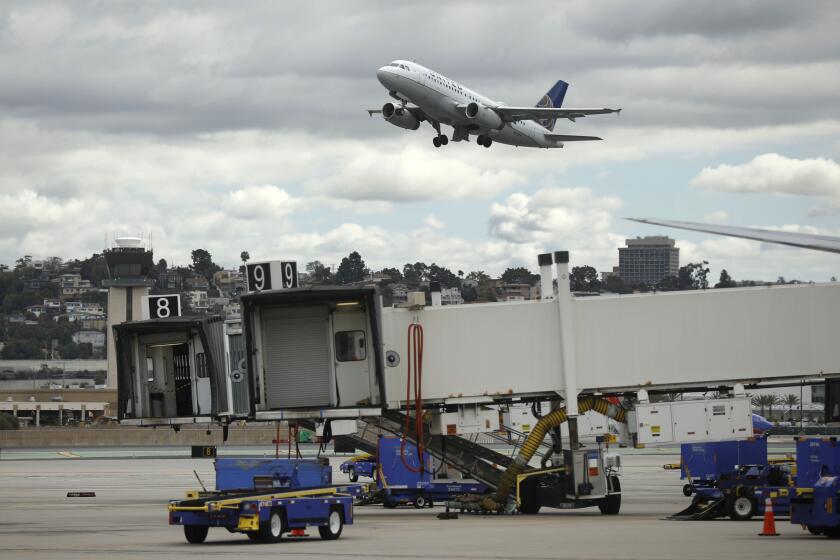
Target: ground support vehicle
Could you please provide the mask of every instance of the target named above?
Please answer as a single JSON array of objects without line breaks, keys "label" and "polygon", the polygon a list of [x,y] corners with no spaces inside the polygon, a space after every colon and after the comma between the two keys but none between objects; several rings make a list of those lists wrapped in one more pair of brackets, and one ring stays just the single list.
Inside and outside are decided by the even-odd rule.
[{"label": "ground support vehicle", "polygon": [[364,485],[334,485],[328,480],[327,484],[308,485],[313,482],[320,483],[329,478],[330,467],[317,461],[286,459],[219,459],[216,464],[218,487],[213,491],[189,491],[185,500],[171,500],[168,507],[170,525],[183,525],[187,541],[194,544],[205,542],[210,527],[223,527],[232,533],[244,533],[251,541],[278,542],[284,534],[301,532],[308,527],[317,527],[322,539],[331,540],[339,538],[345,524],[353,524],[353,499],[365,490]]},{"label": "ground support vehicle", "polygon": [[342,463],[340,467],[341,472],[347,474],[352,482],[357,482],[360,476],[374,478],[375,476],[377,465],[376,457],[366,453],[352,458]]},{"label": "ground support vehicle", "polygon": [[830,538],[840,538],[840,446],[836,438],[800,438],[797,442],[797,487],[791,501],[791,523],[802,525],[813,534],[826,536]]},{"label": "ground support vehicle", "polygon": [[410,442],[403,442],[400,438],[380,437],[378,443],[376,477],[377,485],[384,508],[395,508],[401,505],[412,505],[417,508],[432,507],[435,502],[444,502],[462,494],[484,494],[490,490],[488,486],[472,480],[435,480],[435,465],[430,453],[424,450],[421,463],[416,445]]},{"label": "ground support vehicle", "polygon": [[786,516],[789,509],[790,499],[794,491],[791,482],[790,474],[785,465],[740,465],[735,468],[734,472],[723,474],[715,481],[713,486],[696,486],[695,495],[689,507],[670,517],[677,520],[705,520],[728,516],[733,520],[743,521],[764,513],[765,498],[769,496],[773,501],[774,513]]},{"label": "ground support vehicle", "polygon": [[747,520],[764,512],[765,497],[772,497],[775,513],[786,515],[789,508],[789,500],[793,490],[793,481],[789,461],[768,461],[766,438],[758,437],[747,440],[682,444],[681,449],[681,477],[689,482],[682,489],[686,496],[694,495],[691,505],[670,518],[681,520],[703,520],[729,516],[732,520]]}]

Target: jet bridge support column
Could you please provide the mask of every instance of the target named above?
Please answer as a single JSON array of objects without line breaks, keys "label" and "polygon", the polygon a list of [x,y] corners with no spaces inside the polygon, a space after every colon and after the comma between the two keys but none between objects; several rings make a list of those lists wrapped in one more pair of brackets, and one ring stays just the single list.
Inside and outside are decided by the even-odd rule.
[{"label": "jet bridge support column", "polygon": [[[567,413],[570,421],[570,438],[571,440],[573,427],[576,436],[576,423],[572,421],[578,416],[576,369],[574,334],[573,327],[573,301],[570,289],[569,270],[569,253],[565,251],[555,251],[554,258],[558,288],[557,299],[560,318],[560,343],[563,379],[563,390]],[[571,441],[573,450],[577,443],[576,439]]]}]

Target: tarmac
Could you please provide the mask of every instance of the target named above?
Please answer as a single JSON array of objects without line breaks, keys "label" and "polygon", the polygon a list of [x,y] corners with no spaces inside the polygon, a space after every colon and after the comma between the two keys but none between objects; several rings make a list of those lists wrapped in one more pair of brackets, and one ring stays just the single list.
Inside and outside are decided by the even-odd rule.
[{"label": "tarmac", "polygon": [[[387,510],[379,506],[355,507],[355,524],[346,526],[339,541],[321,541],[313,528],[309,537],[269,545],[250,542],[245,536],[214,528],[204,545],[188,545],[180,527],[168,526],[165,503],[198,486],[193,468],[208,487],[214,483],[212,460],[189,458],[187,448],[82,448],[1,451],[0,458],[0,554],[5,558],[168,558],[172,557],[275,558],[279,555],[312,558],[433,558],[629,560],[746,558],[751,559],[836,559],[839,542],[815,536],[781,518],[775,521],[780,537],[759,537],[761,519],[744,522],[725,520],[694,522],[669,521],[663,518],[686,507],[689,499],[682,496],[679,472],[663,470],[662,464],[679,462],[677,449],[623,450],[623,501],[620,516],[603,516],[595,509],[564,511],[545,509],[537,516],[461,515],[458,520],[440,521],[435,516],[444,508]],[[273,456],[273,447],[220,449],[223,455]],[[66,498],[67,491],[95,491],[96,498]],[[331,457],[336,480],[344,480],[337,468],[345,457]],[[776,444],[774,453],[788,453],[788,445]],[[315,452],[307,446],[306,455]]]}]

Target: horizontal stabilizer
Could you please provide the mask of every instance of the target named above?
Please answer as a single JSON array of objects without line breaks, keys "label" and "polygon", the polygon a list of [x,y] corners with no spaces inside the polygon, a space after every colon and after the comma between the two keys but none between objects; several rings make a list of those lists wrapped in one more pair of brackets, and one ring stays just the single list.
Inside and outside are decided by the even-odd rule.
[{"label": "horizontal stabilizer", "polygon": [[588,141],[602,140],[602,138],[593,136],[565,135],[563,134],[545,134],[545,139],[561,142]]}]

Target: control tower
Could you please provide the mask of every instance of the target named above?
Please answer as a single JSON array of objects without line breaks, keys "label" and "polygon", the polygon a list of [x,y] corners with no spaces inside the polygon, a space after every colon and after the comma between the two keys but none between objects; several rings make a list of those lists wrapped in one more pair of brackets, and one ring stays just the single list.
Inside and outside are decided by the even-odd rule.
[{"label": "control tower", "polygon": [[115,237],[112,247],[104,250],[104,257],[106,261],[109,279],[102,283],[108,290],[107,351],[108,362],[107,377],[107,388],[115,389],[117,385],[117,363],[112,326],[126,321],[139,320],[141,316],[142,297],[147,295],[154,282],[148,276],[153,266],[153,254],[151,248],[147,249],[143,237]]}]

